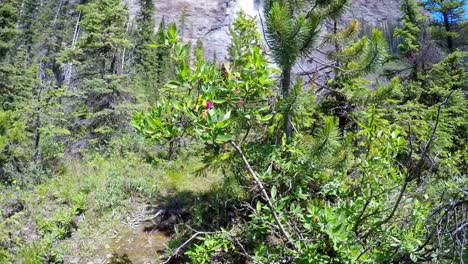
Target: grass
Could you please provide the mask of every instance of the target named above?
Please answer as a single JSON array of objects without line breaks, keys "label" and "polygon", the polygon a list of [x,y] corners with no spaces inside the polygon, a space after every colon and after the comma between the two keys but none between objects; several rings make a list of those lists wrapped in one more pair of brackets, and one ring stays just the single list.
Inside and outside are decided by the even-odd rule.
[{"label": "grass", "polygon": [[209,191],[215,183],[220,182],[221,175],[216,171],[207,171],[203,170],[204,165],[200,160],[184,158],[185,159],[165,164],[162,172],[160,184],[165,188],[180,192],[188,191],[197,193],[201,193]]},{"label": "grass", "polygon": [[108,257],[112,252],[112,248],[104,248],[100,245],[112,245],[111,237],[127,236],[131,232],[135,232],[134,225],[135,219],[141,218],[147,205],[160,200],[164,194],[174,192],[191,192],[200,194],[209,191],[214,184],[221,181],[222,176],[215,172],[209,172],[201,177],[198,172],[202,167],[201,161],[189,155],[182,155],[180,159],[173,161],[158,160],[151,164],[137,154],[129,154],[124,158],[117,156],[106,157],[98,155],[82,161],[72,161],[64,162],[63,169],[43,183],[30,189],[18,190],[13,187],[0,189],[0,209],[9,199],[17,199],[25,205],[24,210],[7,219],[0,217],[0,263],[22,263],[33,264],[47,261],[73,263],[80,263]]}]

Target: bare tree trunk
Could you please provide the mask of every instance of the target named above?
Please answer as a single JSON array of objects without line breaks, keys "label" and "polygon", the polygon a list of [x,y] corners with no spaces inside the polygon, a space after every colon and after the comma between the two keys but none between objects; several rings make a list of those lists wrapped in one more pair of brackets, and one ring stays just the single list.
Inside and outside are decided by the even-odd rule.
[{"label": "bare tree trunk", "polygon": [[283,69],[281,83],[282,83],[282,87],[283,99],[286,107],[285,107],[283,115],[284,117],[284,129],[286,136],[288,140],[292,138],[292,132],[293,132],[291,116],[291,108],[289,104],[290,95],[291,77],[291,68]]},{"label": "bare tree trunk", "polygon": [[55,25],[57,20],[63,4],[63,0],[60,0],[59,5],[58,5],[56,13],[54,17],[53,25]]},{"label": "bare tree trunk", "polygon": [[[119,74],[119,75],[123,75],[125,71],[123,70],[125,70],[126,48],[124,47],[123,49],[121,61],[121,68]],[[128,34],[130,30],[131,24],[130,17],[129,20],[127,23],[126,31],[125,35],[125,39],[126,39]]]},{"label": "bare tree trunk", "polygon": [[[338,30],[337,19],[334,19],[333,28],[333,33],[336,34],[338,33]],[[338,53],[340,49],[339,42],[338,44],[338,39],[335,39],[334,43],[335,47],[335,52],[337,52]],[[339,66],[339,61],[338,64],[337,66]]]},{"label": "bare tree trunk", "polygon": [[450,52],[453,52],[454,50],[453,41],[453,37],[449,34],[451,34],[451,27],[449,19],[449,14],[446,12],[443,13],[444,25],[445,29],[447,33],[447,37],[446,42],[447,40],[447,46]]},{"label": "bare tree trunk", "polygon": [[174,139],[171,139],[169,143],[168,155],[168,159],[171,160],[172,160],[172,159],[174,152]]},{"label": "bare tree trunk", "polygon": [[125,60],[126,48],[124,48],[122,54],[121,65],[120,74],[118,75],[123,75],[124,73],[125,64]]},{"label": "bare tree trunk", "polygon": [[39,163],[41,159],[40,151],[41,131],[42,122],[41,118],[41,114],[42,108],[41,110],[42,93],[44,89],[48,86],[47,76],[46,71],[47,71],[47,67],[43,59],[49,52],[45,52],[47,53],[39,58],[39,70],[38,75],[39,85],[37,88],[37,98],[36,96],[37,105],[35,109],[36,113],[35,112],[36,118],[34,126],[35,133],[34,140],[34,146],[35,152],[33,160]]},{"label": "bare tree trunk", "polygon": [[106,73],[106,60],[104,56],[101,62],[101,68],[100,72],[101,76],[101,80],[102,78],[103,80]]},{"label": "bare tree trunk", "polygon": [[117,55],[115,52],[112,57],[111,64],[110,62],[109,74],[115,74],[116,72],[115,67],[117,59]]}]

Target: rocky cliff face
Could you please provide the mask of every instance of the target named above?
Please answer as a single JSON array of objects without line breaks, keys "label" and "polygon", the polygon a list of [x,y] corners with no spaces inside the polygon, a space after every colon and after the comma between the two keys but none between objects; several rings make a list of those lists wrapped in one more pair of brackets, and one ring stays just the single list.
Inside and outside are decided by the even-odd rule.
[{"label": "rocky cliff face", "polygon": [[373,25],[378,25],[384,23],[392,23],[397,21],[401,15],[400,8],[402,0],[353,0],[352,4],[348,11],[342,17],[347,21],[354,19],[360,20]]},{"label": "rocky cliff face", "polygon": [[[176,22],[179,26],[183,40],[195,43],[199,38],[203,41],[207,58],[211,58],[216,54],[217,58],[221,59],[227,55],[226,51],[229,44],[229,34],[228,30],[234,19],[235,14],[237,10],[242,9],[252,15],[256,15],[261,8],[261,0],[153,0],[156,7],[156,14],[157,26],[163,17],[166,22]],[[399,7],[402,0],[354,0],[350,8],[342,18],[346,21],[353,19],[357,19],[373,25],[378,25],[382,23],[395,22],[400,15]],[[136,5],[137,0],[129,0],[129,6]],[[134,8],[130,8],[131,13]]]},{"label": "rocky cliff face", "polygon": [[193,0],[155,0],[157,26],[162,18],[167,22],[176,22],[179,27],[181,36],[185,41],[195,43],[199,38],[203,41],[206,55],[212,57],[215,53],[225,54],[229,41],[228,28],[232,23],[234,18],[236,1],[230,0],[207,0],[203,1]]}]

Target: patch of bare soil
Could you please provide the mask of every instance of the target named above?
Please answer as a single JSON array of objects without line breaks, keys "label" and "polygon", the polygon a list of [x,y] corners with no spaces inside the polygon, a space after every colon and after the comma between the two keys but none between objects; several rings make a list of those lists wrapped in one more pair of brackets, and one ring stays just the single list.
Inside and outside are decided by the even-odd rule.
[{"label": "patch of bare soil", "polygon": [[148,228],[158,216],[153,210],[144,203],[134,202],[130,208],[132,211],[127,213],[125,219],[111,219],[112,223],[102,224],[102,227],[97,229],[96,234],[88,237],[79,234],[71,239],[70,244],[70,255],[66,256],[65,263],[78,264],[84,263],[89,264],[153,264],[160,263],[160,258],[164,252],[170,237],[167,233],[160,231],[156,228]]},{"label": "patch of bare soil", "polygon": [[134,264],[148,264],[159,263],[159,256],[164,252],[166,245],[169,241],[169,237],[163,233],[156,230],[147,232],[145,229],[144,224],[140,224],[136,230],[126,230],[127,232],[120,234],[120,236],[113,238],[110,243],[105,245],[105,251],[109,252],[105,257],[112,259],[121,258],[125,258],[125,256]]}]

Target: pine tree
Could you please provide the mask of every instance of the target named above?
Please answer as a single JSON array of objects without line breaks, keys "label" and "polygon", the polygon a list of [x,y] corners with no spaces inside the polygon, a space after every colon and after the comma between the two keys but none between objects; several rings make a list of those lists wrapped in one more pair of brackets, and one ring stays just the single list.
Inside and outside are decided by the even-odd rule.
[{"label": "pine tree", "polygon": [[18,20],[17,13],[18,13],[16,0],[4,0],[0,7],[0,93],[1,91],[0,102],[3,110],[9,106],[4,105],[11,101],[8,97],[13,91],[10,78],[16,71],[16,69],[12,63],[14,58],[12,53],[12,49],[16,43],[16,41],[19,31],[15,28]]},{"label": "pine tree", "polygon": [[140,0],[140,4],[141,8],[139,13],[136,18],[137,28],[134,34],[134,60],[135,64],[141,64],[146,61],[145,57],[150,55],[150,49],[148,49],[148,44],[155,44],[155,34],[154,29],[155,25],[155,21],[153,17],[154,9],[154,3],[150,0]]},{"label": "pine tree", "polygon": [[[411,134],[413,142],[427,142],[430,135],[434,129],[434,122],[438,119],[436,135],[434,137],[432,146],[428,154],[434,156],[431,161],[430,159],[424,161],[432,166],[442,166],[443,160],[457,154],[466,152],[468,133],[468,111],[466,111],[466,92],[468,85],[466,79],[465,62],[467,54],[459,51],[455,51],[449,55],[439,63],[434,65],[424,77],[422,83],[417,83],[410,80],[403,85],[404,102],[397,106],[398,111],[395,115],[403,128],[407,133]],[[407,129],[410,123],[411,129]]]},{"label": "pine tree", "polygon": [[170,24],[172,25],[167,26],[165,21],[166,20],[162,19],[159,26],[158,30],[156,34],[156,51],[155,49],[157,67],[156,68],[157,73],[156,76],[156,84],[158,88],[159,88],[166,84],[166,82],[175,77],[174,72],[175,67],[171,57],[170,49],[167,44],[167,39],[166,30],[171,30],[169,29],[175,30],[175,24]]},{"label": "pine tree", "polygon": [[[60,82],[61,74],[55,58],[61,46],[61,39],[65,24],[59,17],[66,9],[60,1],[36,1],[26,0],[21,3],[21,12],[15,9],[17,3],[10,2],[2,5],[3,21],[2,35],[11,38],[1,43],[9,43],[2,47],[8,47],[0,67],[0,86],[2,90],[0,97],[1,110],[8,118],[3,121],[9,121],[11,127],[17,127],[21,124],[23,131],[21,135],[22,140],[18,141],[11,137],[6,149],[1,149],[11,157],[9,162],[15,164],[16,171],[20,171],[27,167],[41,164],[42,158],[48,159],[49,155],[42,155],[43,145],[52,149],[60,143],[56,139],[56,121],[61,112],[56,110],[62,95],[56,84]],[[7,24],[15,30],[7,29]],[[45,139],[50,144],[42,144]]]},{"label": "pine tree", "polygon": [[73,61],[75,66],[74,79],[70,84],[75,92],[75,98],[71,99],[74,105],[68,108],[74,113],[67,115],[72,118],[68,128],[75,131],[75,139],[87,138],[92,143],[104,143],[122,129],[121,122],[125,120],[124,116],[126,111],[121,105],[123,98],[127,96],[125,78],[118,69],[123,62],[122,55],[131,45],[126,38],[126,32],[128,16],[127,8],[118,0],[92,0],[78,6],[81,13],[80,20],[80,37],[76,42],[76,48],[65,49],[60,56],[60,63],[64,64]]},{"label": "pine tree", "polygon": [[90,66],[95,69],[99,69],[99,75],[102,80],[106,74],[115,74],[119,56],[118,55],[124,48],[129,46],[129,42],[125,39],[126,29],[126,25],[128,16],[126,7],[119,0],[95,0],[80,6],[83,13],[83,18],[81,22],[81,26],[85,36],[78,42],[78,46],[88,57],[89,61],[95,61]]},{"label": "pine tree", "polygon": [[142,91],[144,95],[152,101],[156,98],[157,88],[156,80],[157,78],[157,70],[159,62],[157,59],[157,47],[149,47],[156,43],[156,37],[154,29],[155,25],[155,21],[153,17],[154,6],[151,0],[141,0],[140,3],[141,8],[136,20],[137,27],[135,32],[134,32],[132,41],[134,46],[133,61],[131,66],[132,68],[132,84],[135,90]]},{"label": "pine tree", "polygon": [[368,81],[363,77],[367,75],[376,72],[383,64],[387,56],[387,47],[382,32],[378,30],[374,30],[371,37],[365,36],[361,38],[357,38],[360,31],[360,26],[357,21],[353,21],[350,26],[341,32],[329,36],[329,42],[338,43],[339,50],[328,53],[329,59],[339,66],[334,68],[335,77],[327,83],[330,91],[321,103],[322,108],[339,118],[339,126],[342,135],[344,135],[356,106],[364,101],[369,92]]},{"label": "pine tree", "polygon": [[33,154],[31,127],[32,119],[29,111],[34,88],[37,84],[36,78],[37,74],[37,68],[33,66],[26,68],[27,56],[25,49],[21,49],[15,53],[17,54],[9,59],[14,61],[12,64],[4,64],[0,69],[5,71],[1,71],[2,77],[0,84],[3,85],[0,99],[0,179],[7,180],[11,178],[11,173],[20,173],[24,167],[26,167]]},{"label": "pine tree", "polygon": [[20,15],[18,21],[18,26],[20,29],[18,44],[18,49],[24,49],[26,53],[26,62],[25,67],[31,66],[34,62],[34,56],[38,55],[37,49],[38,39],[40,35],[40,31],[43,23],[48,23],[43,19],[41,18],[43,10],[40,1],[32,0],[26,0],[21,3],[21,10]]},{"label": "pine tree", "polygon": [[398,45],[398,48],[404,56],[409,57],[420,50],[420,45],[419,41],[421,37],[422,30],[421,25],[423,18],[420,12],[419,7],[415,1],[416,0],[404,0],[401,6],[401,10],[403,14],[402,22],[402,26],[395,29],[394,36],[400,38],[404,41]]},{"label": "pine tree", "polygon": [[445,36],[447,47],[450,53],[451,52],[455,51],[454,40],[460,36],[456,31],[456,27],[464,18],[464,7],[466,4],[466,0],[428,0],[423,3],[427,9],[437,17],[435,18],[443,20],[440,22],[443,28],[443,35]]},{"label": "pine tree", "polygon": [[166,25],[164,18],[160,22],[157,33],[154,32],[155,21],[152,15],[154,12],[154,8],[152,1],[146,0],[141,1],[142,8],[137,18],[138,29],[134,35],[133,41],[135,47],[134,58],[134,68],[132,76],[133,84],[136,90],[143,91],[147,101],[154,103],[158,97],[158,92],[161,87],[165,85],[168,80],[174,76],[174,66],[170,54],[170,50],[167,46],[165,33]]},{"label": "pine tree", "polygon": [[320,29],[325,20],[330,17],[337,17],[343,10],[348,1],[346,0],[336,0],[330,1],[318,0],[306,7],[305,1],[267,0],[264,5],[264,13],[266,17],[266,39],[271,51],[274,62],[280,67],[282,72],[281,81],[282,94],[285,105],[283,112],[284,118],[284,130],[287,138],[290,139],[293,134],[293,126],[291,118],[292,114],[289,100],[290,98],[292,78],[292,69],[299,59],[308,56],[315,50],[317,42],[320,38]]},{"label": "pine tree", "polygon": [[2,0],[0,7],[0,63],[4,59],[6,55],[14,45],[19,32],[16,28],[17,18],[18,20],[17,13],[18,13],[17,6],[17,0]]}]

